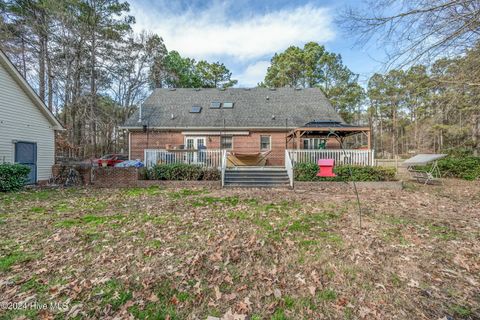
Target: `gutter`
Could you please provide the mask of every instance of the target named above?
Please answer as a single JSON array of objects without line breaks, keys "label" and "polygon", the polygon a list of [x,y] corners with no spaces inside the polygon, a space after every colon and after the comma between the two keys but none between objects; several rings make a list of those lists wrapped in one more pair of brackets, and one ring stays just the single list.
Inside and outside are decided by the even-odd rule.
[{"label": "gutter", "polygon": [[[256,130],[269,131],[287,131],[292,130],[298,127],[228,127],[224,128],[216,127],[149,127],[149,130],[165,130],[188,131],[198,130],[225,131],[230,131],[234,130],[243,131],[245,130],[250,131]],[[120,126],[117,128],[134,131],[138,130],[142,131],[144,127],[130,126]]]}]

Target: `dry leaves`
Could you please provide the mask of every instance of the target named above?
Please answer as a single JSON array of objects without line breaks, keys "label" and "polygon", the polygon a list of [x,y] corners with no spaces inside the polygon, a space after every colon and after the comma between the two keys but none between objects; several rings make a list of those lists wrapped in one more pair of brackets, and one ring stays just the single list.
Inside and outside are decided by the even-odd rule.
[{"label": "dry leaves", "polygon": [[[5,299],[22,302],[44,299],[48,301],[65,300],[71,302],[64,318],[86,318],[126,319],[134,317],[134,310],[156,313],[160,307],[173,311],[171,318],[214,319],[248,319],[254,314],[267,319],[278,313],[294,319],[342,319],[345,314],[364,319],[425,318],[441,319],[447,315],[452,318],[451,305],[459,305],[470,311],[472,319],[480,316],[474,307],[480,281],[480,241],[478,231],[480,224],[480,186],[465,183],[460,185],[428,186],[406,191],[360,190],[360,198],[364,209],[363,229],[359,230],[353,194],[344,187],[295,192],[288,190],[227,189],[196,192],[191,190],[167,189],[151,195],[142,190],[83,190],[63,191],[42,200],[27,197],[0,209],[2,219],[0,257],[15,253],[21,258],[0,274],[0,303]],[[36,318],[50,319],[56,314],[49,311],[37,313]],[[33,207],[45,207],[46,214],[31,213]],[[449,296],[445,292],[457,292],[460,298]],[[0,310],[0,319],[6,311]]]}]

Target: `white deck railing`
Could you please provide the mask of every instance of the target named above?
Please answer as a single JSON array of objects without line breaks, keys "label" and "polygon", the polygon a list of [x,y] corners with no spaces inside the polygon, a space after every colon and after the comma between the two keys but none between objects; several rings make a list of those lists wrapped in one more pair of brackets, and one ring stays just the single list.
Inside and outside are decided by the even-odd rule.
[{"label": "white deck railing", "polygon": [[[183,163],[199,165],[203,167],[222,169],[222,163],[225,168],[227,154],[218,149],[190,150],[176,150],[154,149],[145,149],[144,154],[145,164],[148,169],[157,164],[164,164]],[[285,167],[289,166],[289,163],[294,167],[296,163],[305,163],[310,162],[315,163],[320,159],[334,159],[336,165],[347,164],[366,166],[374,166],[374,150],[366,150],[348,149],[344,150],[338,149],[322,149],[320,150],[286,150],[285,159]],[[290,161],[287,163],[287,153]],[[221,162],[224,157],[224,163]]]},{"label": "white deck railing", "polygon": [[293,165],[297,163],[316,163],[320,159],[335,159],[335,165],[341,165],[346,164],[364,166],[374,166],[374,150],[340,149],[321,149],[319,150],[287,150]]},{"label": "white deck railing", "polygon": [[223,150],[221,156],[221,169],[220,167],[221,175],[221,184],[223,188],[225,184],[225,173],[227,165],[227,160],[228,154],[226,150]]},{"label": "white deck railing", "polygon": [[182,163],[198,165],[203,167],[212,168],[220,168],[222,160],[222,150],[218,149],[190,150],[176,150],[154,149],[145,149],[144,153],[145,165],[148,169],[157,164],[167,164]]},{"label": "white deck railing", "polygon": [[285,150],[285,168],[288,174],[290,187],[294,188],[294,164],[293,164],[288,150]]}]

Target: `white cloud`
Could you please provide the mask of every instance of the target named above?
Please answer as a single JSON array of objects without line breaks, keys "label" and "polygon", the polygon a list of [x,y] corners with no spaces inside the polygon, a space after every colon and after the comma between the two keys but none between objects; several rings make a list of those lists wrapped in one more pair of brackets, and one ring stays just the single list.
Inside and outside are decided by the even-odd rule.
[{"label": "white cloud", "polygon": [[176,50],[187,56],[205,59],[225,56],[229,56],[243,60],[254,59],[280,51],[294,44],[300,44],[310,41],[316,41],[322,43],[333,39],[335,35],[332,26],[331,14],[328,9],[306,5],[292,9],[283,9],[263,14],[254,14],[245,16],[241,20],[237,20],[226,13],[225,3],[221,5],[214,5],[202,11],[190,10],[179,13],[166,12],[162,15],[161,7],[157,10],[148,10],[148,8],[132,5],[132,12],[136,17],[135,29],[138,31],[143,29],[155,32],[162,36],[169,50]]},{"label": "white cloud", "polygon": [[267,70],[270,65],[270,61],[266,60],[261,60],[247,66],[244,72],[239,75],[235,78],[239,80],[239,84],[244,87],[253,87],[255,86],[264,79]]},{"label": "white cloud", "polygon": [[309,41],[324,43],[333,40],[335,36],[332,19],[332,13],[326,8],[317,7],[308,4],[294,8],[285,8],[263,13],[256,13],[244,14],[248,8],[242,7],[242,14],[229,15],[228,12],[235,11],[234,2],[226,1],[215,1],[209,6],[201,10],[189,8],[182,9],[169,7],[168,1],[157,0],[153,1],[149,5],[142,1],[131,3],[131,12],[136,18],[135,31],[145,30],[154,32],[163,37],[168,50],[177,50],[182,55],[197,59],[216,60],[229,63],[227,67],[241,71],[233,74],[233,78],[239,79],[239,86],[254,86],[263,79],[268,66],[270,57],[276,52],[280,52],[292,45],[302,45]]}]

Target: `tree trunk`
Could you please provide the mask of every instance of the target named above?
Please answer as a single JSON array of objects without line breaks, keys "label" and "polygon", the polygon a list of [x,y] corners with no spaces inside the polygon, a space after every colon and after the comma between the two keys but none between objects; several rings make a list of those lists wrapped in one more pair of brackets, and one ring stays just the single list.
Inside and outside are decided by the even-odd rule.
[{"label": "tree trunk", "polygon": [[381,114],[380,115],[380,149],[382,153],[383,157],[384,156],[384,152],[385,152],[384,148],[383,137],[383,118]]},{"label": "tree trunk", "polygon": [[26,60],[25,52],[26,50],[24,37],[22,35],[21,39],[21,43],[22,59],[22,68],[23,76],[26,80],[27,77],[27,73]]},{"label": "tree trunk", "polygon": [[39,71],[38,75],[39,81],[39,96],[41,100],[45,102],[45,68],[46,46],[45,37],[41,35],[39,38]]},{"label": "tree trunk", "polygon": [[397,120],[396,105],[393,106],[392,115],[392,153],[395,157],[398,153],[397,142]]},{"label": "tree trunk", "polygon": [[475,129],[474,131],[475,133],[474,140],[474,148],[473,152],[474,156],[479,156],[480,148],[480,114],[476,114]]},{"label": "tree trunk", "polygon": [[51,61],[50,57],[48,53],[48,48],[46,48],[46,57],[48,81],[48,107],[51,112],[53,112],[53,74]]},{"label": "tree trunk", "polygon": [[82,133],[81,128],[81,122],[76,123],[76,115],[79,110],[79,98],[81,90],[80,88],[81,84],[80,78],[81,74],[80,68],[82,63],[81,58],[81,44],[83,40],[81,38],[75,47],[76,51],[74,60],[75,62],[73,72],[73,81],[71,97],[71,104],[70,111],[72,116],[71,119],[72,131],[73,131],[71,143],[74,146],[76,155],[79,157],[80,153],[77,149],[80,145],[82,139],[81,138]]},{"label": "tree trunk", "polygon": [[95,29],[92,33],[91,60],[91,81],[90,85],[91,97],[90,111],[91,123],[91,140],[93,149],[92,152],[94,156],[97,156],[96,121],[95,122],[96,112],[96,76],[95,72],[96,64],[96,40]]}]

